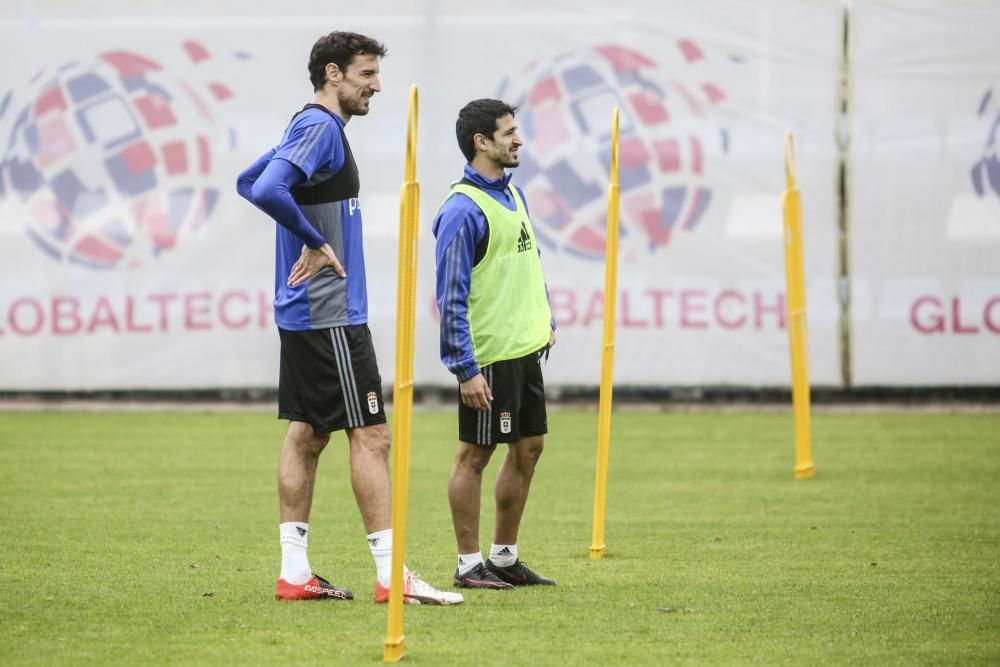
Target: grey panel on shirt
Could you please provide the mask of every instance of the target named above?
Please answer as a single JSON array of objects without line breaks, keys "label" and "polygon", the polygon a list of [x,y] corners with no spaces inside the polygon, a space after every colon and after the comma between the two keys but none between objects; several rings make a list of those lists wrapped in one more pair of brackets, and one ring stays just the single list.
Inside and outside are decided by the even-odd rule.
[{"label": "grey panel on shirt", "polygon": [[[321,328],[348,325],[347,294],[346,280],[337,275],[332,268],[327,267],[308,281],[307,287],[310,319],[314,327]],[[343,236],[343,202],[337,201],[312,205],[300,205],[304,215],[323,236],[341,262],[345,263]]]}]

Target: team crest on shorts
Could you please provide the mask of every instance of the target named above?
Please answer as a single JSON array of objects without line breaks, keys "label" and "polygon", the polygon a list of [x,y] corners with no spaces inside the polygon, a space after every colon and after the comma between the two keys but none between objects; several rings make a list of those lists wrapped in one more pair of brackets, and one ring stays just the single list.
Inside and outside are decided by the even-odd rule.
[{"label": "team crest on shorts", "polygon": [[501,433],[505,434],[509,434],[511,431],[511,416],[510,412],[505,411],[500,413],[500,429]]},{"label": "team crest on shorts", "polygon": [[367,395],[368,408],[370,413],[374,415],[378,413],[379,408],[378,403],[377,393],[374,391],[370,391]]}]

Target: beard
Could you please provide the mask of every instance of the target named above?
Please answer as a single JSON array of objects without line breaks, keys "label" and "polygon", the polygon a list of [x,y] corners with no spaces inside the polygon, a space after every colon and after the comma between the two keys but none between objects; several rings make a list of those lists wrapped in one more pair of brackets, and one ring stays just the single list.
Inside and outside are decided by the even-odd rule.
[{"label": "beard", "polygon": [[362,98],[365,100],[369,101],[369,105],[364,105],[363,102],[352,98],[339,98],[340,108],[347,114],[351,116],[362,116],[368,114],[370,107],[370,98]]},{"label": "beard", "polygon": [[497,151],[491,156],[494,162],[503,168],[511,168],[519,166],[519,162],[518,158],[510,154],[509,152],[505,154]]}]

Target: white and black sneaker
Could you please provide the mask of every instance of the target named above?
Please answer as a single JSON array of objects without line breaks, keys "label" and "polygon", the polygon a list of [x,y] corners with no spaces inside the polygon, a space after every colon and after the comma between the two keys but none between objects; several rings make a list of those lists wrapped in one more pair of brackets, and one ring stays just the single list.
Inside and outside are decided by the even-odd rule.
[{"label": "white and black sneaker", "polygon": [[[451,605],[460,604],[464,601],[464,597],[458,593],[438,590],[413,572],[405,571],[404,576],[404,603],[409,604]],[[376,603],[385,603],[389,601],[390,589],[377,581],[374,599]]]},{"label": "white and black sneaker", "polygon": [[487,560],[485,564],[485,569],[498,578],[503,581],[516,586],[527,585],[542,585],[555,586],[556,582],[552,579],[540,576],[529,568],[524,562],[517,559],[512,565],[504,567],[496,565],[491,560]]},{"label": "white and black sneaker", "polygon": [[515,586],[503,580],[488,569],[483,563],[479,563],[471,570],[464,574],[460,574],[458,569],[456,569],[453,582],[454,587],[503,590],[516,588]]}]

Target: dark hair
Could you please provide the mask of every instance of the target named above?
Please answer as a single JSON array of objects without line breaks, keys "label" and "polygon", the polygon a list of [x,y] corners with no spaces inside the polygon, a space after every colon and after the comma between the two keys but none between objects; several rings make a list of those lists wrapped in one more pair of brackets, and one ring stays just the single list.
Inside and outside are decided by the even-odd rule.
[{"label": "dark hair", "polygon": [[492,139],[497,127],[497,121],[507,115],[515,116],[517,108],[499,100],[485,98],[471,101],[460,110],[456,125],[456,134],[460,150],[470,163],[475,156],[475,148],[473,138],[476,134],[482,134]]},{"label": "dark hair", "polygon": [[318,39],[313,46],[310,55],[308,66],[311,81],[314,87],[314,92],[322,89],[326,80],[325,69],[327,64],[334,63],[344,72],[356,55],[374,55],[380,58],[384,57],[387,52],[383,44],[367,36],[352,32],[335,31]]}]

